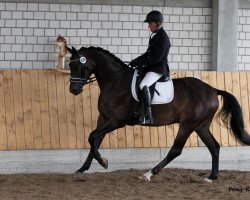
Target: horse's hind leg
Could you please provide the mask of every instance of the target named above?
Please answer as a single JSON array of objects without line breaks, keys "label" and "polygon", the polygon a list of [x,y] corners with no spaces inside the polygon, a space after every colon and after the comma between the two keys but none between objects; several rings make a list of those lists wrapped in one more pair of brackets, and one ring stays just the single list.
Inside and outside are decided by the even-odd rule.
[{"label": "horse's hind leg", "polygon": [[209,177],[207,178],[209,179],[208,181],[214,180],[218,178],[219,158],[220,145],[219,144],[215,139],[209,129],[211,123],[210,122],[203,125],[203,126],[198,128],[196,131],[198,135],[201,139],[205,145],[206,145],[210,152],[212,157],[212,171]]},{"label": "horse's hind leg", "polygon": [[194,127],[191,123],[189,124],[186,123],[185,125],[181,123],[176,137],[174,141],[174,143],[172,147],[165,158],[149,172],[145,174],[140,178],[143,178],[147,180],[150,180],[150,177],[157,174],[169,163],[174,159],[179,156],[182,152],[184,146],[188,138],[194,130],[195,129],[190,127]]}]

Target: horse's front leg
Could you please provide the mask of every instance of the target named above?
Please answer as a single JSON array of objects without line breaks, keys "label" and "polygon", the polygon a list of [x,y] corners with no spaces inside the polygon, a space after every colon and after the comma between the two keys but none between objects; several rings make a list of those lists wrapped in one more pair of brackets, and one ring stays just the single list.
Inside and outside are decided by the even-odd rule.
[{"label": "horse's front leg", "polygon": [[[86,160],[80,169],[77,170],[77,172],[82,173],[90,168],[91,165],[94,158],[92,152],[91,154],[91,150],[88,155]],[[101,143],[104,138],[104,137],[100,139],[97,144],[98,148],[100,147]]]},{"label": "horse's front leg", "polygon": [[[85,162],[84,163],[81,168],[76,171],[77,172],[82,173],[90,168],[91,165],[94,158],[92,153],[90,152],[92,151],[90,151]],[[101,126],[104,122],[105,123],[106,120],[105,119],[102,115],[99,115],[97,122],[97,127]],[[100,138],[101,139],[96,141],[97,148],[99,148],[104,138],[104,136]]]},{"label": "horse's front leg", "polygon": [[106,134],[116,129],[121,127],[122,126],[118,126],[113,120],[110,120],[104,123],[100,126],[95,129],[90,135],[88,140],[90,144],[91,147],[90,152],[93,156],[98,162],[102,167],[107,168],[108,162],[106,159],[107,158],[102,158],[101,155],[98,150],[100,144],[98,144],[98,141],[100,141],[100,139],[105,137]]}]

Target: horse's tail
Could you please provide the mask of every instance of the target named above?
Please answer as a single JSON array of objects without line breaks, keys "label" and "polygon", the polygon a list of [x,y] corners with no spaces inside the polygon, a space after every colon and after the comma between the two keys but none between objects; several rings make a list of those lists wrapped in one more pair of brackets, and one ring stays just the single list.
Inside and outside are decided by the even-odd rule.
[{"label": "horse's tail", "polygon": [[229,128],[229,123],[235,137],[239,139],[240,141],[241,142],[246,145],[250,145],[250,137],[249,135],[244,128],[244,122],[243,117],[242,110],[237,99],[231,94],[225,91],[219,90],[217,90],[217,95],[221,95],[223,98],[223,105],[220,111],[219,110],[219,115],[220,115],[225,126]]}]

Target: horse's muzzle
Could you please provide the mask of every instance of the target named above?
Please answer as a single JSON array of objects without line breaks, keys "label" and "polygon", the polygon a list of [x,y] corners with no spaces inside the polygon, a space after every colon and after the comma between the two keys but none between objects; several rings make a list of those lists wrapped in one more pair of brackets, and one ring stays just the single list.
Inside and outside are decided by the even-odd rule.
[{"label": "horse's muzzle", "polygon": [[78,95],[83,92],[83,86],[81,84],[77,84],[71,83],[69,89],[70,93],[75,94],[73,95]]}]

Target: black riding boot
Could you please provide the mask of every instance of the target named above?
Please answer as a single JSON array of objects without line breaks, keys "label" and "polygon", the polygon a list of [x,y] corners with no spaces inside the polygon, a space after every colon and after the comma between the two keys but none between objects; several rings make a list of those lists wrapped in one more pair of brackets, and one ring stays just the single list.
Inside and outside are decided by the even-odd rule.
[{"label": "black riding boot", "polygon": [[144,114],[143,113],[139,120],[139,124],[145,125],[148,124],[153,124],[154,122],[152,115],[151,106],[151,95],[148,87],[146,86],[144,86],[142,90],[142,100],[143,104]]}]

